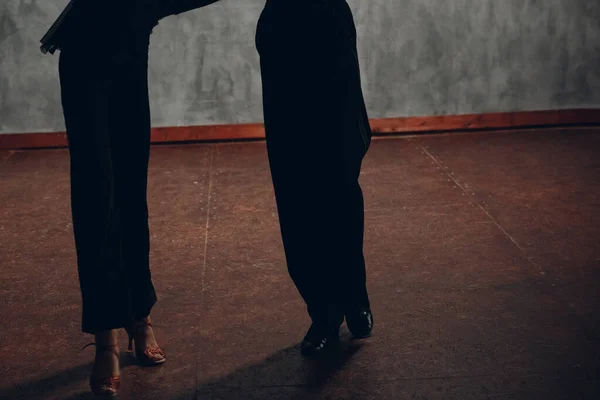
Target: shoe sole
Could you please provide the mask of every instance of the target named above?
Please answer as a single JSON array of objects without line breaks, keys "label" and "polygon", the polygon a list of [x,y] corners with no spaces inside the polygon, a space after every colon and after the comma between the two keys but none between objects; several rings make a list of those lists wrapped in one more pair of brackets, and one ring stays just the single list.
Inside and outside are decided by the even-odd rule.
[{"label": "shoe sole", "polygon": [[372,336],[373,322],[373,317],[371,313],[371,328],[367,334],[362,335],[358,335],[353,332],[351,328],[350,330],[350,323],[349,325],[347,316],[345,316],[346,324],[348,328],[348,329],[355,339],[364,339],[368,338]]},{"label": "shoe sole", "polygon": [[372,336],[372,333],[369,333],[365,335],[359,335],[351,334],[353,335],[353,339],[364,339],[368,338]]},{"label": "shoe sole", "polygon": [[166,361],[166,359],[161,360],[161,361],[145,363],[141,362],[138,358],[138,361],[141,366],[148,367],[158,366],[164,364]]},{"label": "shoe sole", "polygon": [[308,352],[301,349],[300,350],[302,356],[308,358],[319,358],[336,353],[340,350],[341,346],[341,342],[338,341],[337,343],[327,346],[325,350],[323,350],[316,352]]}]

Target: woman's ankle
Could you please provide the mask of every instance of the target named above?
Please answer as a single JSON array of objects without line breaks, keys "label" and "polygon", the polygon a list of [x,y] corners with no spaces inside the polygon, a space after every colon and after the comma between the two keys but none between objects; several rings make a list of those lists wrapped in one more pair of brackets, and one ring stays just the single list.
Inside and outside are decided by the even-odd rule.
[{"label": "woman's ankle", "polygon": [[130,325],[134,328],[138,328],[147,325],[151,325],[152,323],[150,315],[148,315],[148,316],[140,318],[138,317],[134,317],[132,321],[132,325]]},{"label": "woman's ankle", "polygon": [[115,329],[99,332],[95,334],[95,341],[97,346],[102,347],[118,347],[118,331]]},{"label": "woman's ankle", "polygon": [[93,368],[92,372],[92,376],[109,377],[120,376],[120,354],[118,346],[118,330],[110,330],[95,334],[96,345],[96,349]]}]

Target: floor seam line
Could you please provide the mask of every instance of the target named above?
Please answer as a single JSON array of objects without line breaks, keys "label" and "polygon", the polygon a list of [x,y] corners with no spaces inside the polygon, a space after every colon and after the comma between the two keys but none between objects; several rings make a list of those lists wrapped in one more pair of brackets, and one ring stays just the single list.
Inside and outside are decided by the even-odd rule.
[{"label": "floor seam line", "polygon": [[[214,144],[209,146],[210,151],[208,171],[208,183],[206,212],[205,236],[202,267],[200,281],[201,282],[200,305],[199,315],[203,315],[205,287],[205,279],[207,264],[207,255],[209,236],[211,203],[212,199],[212,188],[214,156],[216,146]],[[198,379],[199,369],[199,360],[200,356],[197,349],[196,358],[195,381],[195,399],[198,399],[198,389],[199,383]]]},{"label": "floor seam line", "polygon": [[214,152],[215,151],[214,146],[210,146],[210,152],[208,174],[208,182],[207,205],[205,231],[204,252],[203,257],[203,261],[201,275],[201,293],[200,306],[202,310],[204,303],[205,283],[205,279],[207,263],[207,255],[209,236],[210,220],[210,216],[212,197],[212,180]]},{"label": "floor seam line", "polygon": [[8,156],[0,163],[0,168],[7,164],[9,159],[14,155],[16,151],[15,150],[11,150],[8,152]]},{"label": "floor seam line", "polygon": [[[544,376],[544,372],[533,371],[523,374],[503,374],[499,375],[493,373],[477,374],[457,375],[443,376],[423,377],[405,378],[377,379],[373,382],[380,383],[407,382],[415,381],[442,380],[462,379],[481,378],[497,376],[506,377],[510,377],[517,376],[521,378],[528,377],[535,377]],[[307,388],[318,387],[318,384],[302,383],[296,384],[283,384],[261,385],[238,385],[224,386],[228,388],[239,389],[258,389],[281,388],[283,387],[288,388]]]},{"label": "floor seam line", "polygon": [[[535,267],[541,275],[545,275],[545,273],[539,265],[531,260],[527,255],[526,251],[500,224],[482,205],[480,202],[474,199],[473,201],[507,238],[518,248],[522,255],[528,263]],[[440,161],[423,146],[418,143],[415,144],[431,159],[441,168],[444,167]],[[447,171],[443,172],[453,181],[455,185],[461,189],[465,195],[469,196],[469,193],[465,187],[450,173]]]}]

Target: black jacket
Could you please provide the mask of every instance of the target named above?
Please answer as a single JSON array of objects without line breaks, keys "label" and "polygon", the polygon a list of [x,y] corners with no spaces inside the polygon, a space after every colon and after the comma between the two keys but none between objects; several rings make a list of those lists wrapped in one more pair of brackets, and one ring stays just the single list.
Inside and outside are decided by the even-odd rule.
[{"label": "black jacket", "polygon": [[178,14],[215,3],[219,0],[71,0],[64,10],[41,40],[41,49],[43,53],[51,52],[51,54],[71,40],[85,41],[94,47],[103,44],[110,45],[111,40],[119,40],[119,36],[129,31],[144,34],[158,24],[158,21],[165,17]]}]

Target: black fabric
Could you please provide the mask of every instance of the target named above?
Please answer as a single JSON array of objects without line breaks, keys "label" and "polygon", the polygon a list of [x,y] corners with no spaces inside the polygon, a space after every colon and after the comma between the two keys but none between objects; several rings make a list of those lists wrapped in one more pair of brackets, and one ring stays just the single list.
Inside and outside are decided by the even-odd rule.
[{"label": "black fabric", "polygon": [[48,52],[52,54],[59,48],[60,36],[64,33],[64,29],[66,25],[71,19],[71,14],[73,10],[73,6],[76,0],[71,0],[65,8],[40,41],[41,45],[40,49],[44,54]]},{"label": "black fabric", "polygon": [[70,153],[71,171],[71,198],[79,277],[83,303],[82,331],[92,333],[126,326],[134,319],[146,318],[157,299],[150,274],[148,213],[146,196],[150,138],[150,116],[147,77],[149,38],[153,28],[161,18],[213,3],[209,0],[76,0],[64,18],[51,29],[55,35],[45,37],[46,44],[53,42],[61,50],[59,67],[62,101]]},{"label": "black fabric", "polygon": [[128,52],[123,48],[114,48],[105,54],[90,53],[74,44],[61,50],[59,67],[62,101],[70,152],[72,213],[79,275],[83,304],[82,331],[90,333],[126,326],[133,320],[147,316],[156,300],[149,267],[149,234],[146,196],[150,138],[150,118],[147,77],[149,34],[142,42],[138,37],[137,50]]},{"label": "black fabric", "polygon": [[[128,32],[131,39],[132,21],[135,9],[140,7],[140,0],[71,0],[41,40],[42,44],[41,48],[42,52],[49,51],[52,55],[55,50],[68,46],[77,46],[90,52],[97,51],[107,52],[107,48],[126,45]],[[140,15],[134,15],[139,19]]]},{"label": "black fabric", "polygon": [[116,49],[130,49],[139,50],[144,48],[138,46],[140,39],[150,33],[160,20],[168,16],[175,15],[212,4],[219,0],[71,0],[41,40],[41,51],[53,54],[57,50],[66,46],[73,47],[90,52],[101,52],[108,55]]},{"label": "black fabric", "polygon": [[351,306],[369,307],[363,251],[364,209],[362,190],[358,181],[363,158],[370,145],[371,133],[362,92],[356,44],[356,32],[351,10],[344,0],[313,0],[306,2],[268,0],[259,20],[256,39],[262,71],[264,115],[268,152],[283,241],[290,275],[307,304],[309,313],[314,321],[339,318],[335,311]]},{"label": "black fabric", "polygon": [[157,9],[156,15],[158,15],[159,19],[167,16],[180,14],[188,11],[210,5],[220,0],[156,0]]}]

